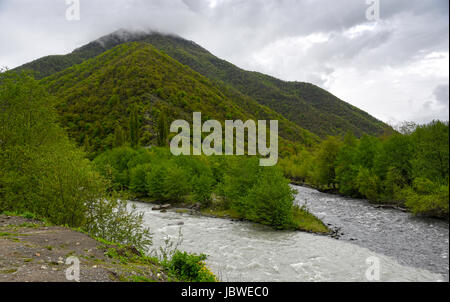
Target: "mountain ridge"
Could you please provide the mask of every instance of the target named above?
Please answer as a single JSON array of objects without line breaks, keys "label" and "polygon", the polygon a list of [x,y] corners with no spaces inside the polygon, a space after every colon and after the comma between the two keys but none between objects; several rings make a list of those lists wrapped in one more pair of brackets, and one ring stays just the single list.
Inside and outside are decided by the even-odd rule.
[{"label": "mountain ridge", "polygon": [[36,72],[38,78],[45,77],[92,58],[118,45],[129,42],[146,42],[180,62],[219,84],[225,89],[230,87],[268,107],[284,116],[301,127],[323,138],[329,135],[343,135],[347,132],[351,132],[358,137],[367,134],[378,136],[393,131],[390,127],[367,113],[350,104],[343,101],[321,88],[309,83],[299,82],[286,82],[255,71],[246,71],[228,62],[217,57],[193,41],[186,40],[176,35],[166,34],[155,32],[132,32],[123,29],[105,36],[76,49],[71,54],[60,56],[48,56],[23,65],[17,69],[30,69]]},{"label": "mountain ridge", "polygon": [[156,138],[156,118],[163,112],[168,115],[169,120],[182,119],[192,121],[192,112],[202,112],[202,120],[215,119],[222,121],[228,119],[279,120],[280,145],[291,149],[294,142],[304,145],[310,145],[319,141],[318,137],[285,118],[269,108],[236,91],[229,91],[217,85],[212,81],[167,55],[159,51],[150,44],[143,42],[128,42],[117,46],[92,59],[87,60],[41,80],[51,93],[59,99],[58,109],[61,114],[62,123],[78,144],[88,144],[96,153],[112,146],[115,127],[119,124],[126,129],[130,116],[130,108],[137,105],[141,121],[141,144],[146,145],[153,144]]}]

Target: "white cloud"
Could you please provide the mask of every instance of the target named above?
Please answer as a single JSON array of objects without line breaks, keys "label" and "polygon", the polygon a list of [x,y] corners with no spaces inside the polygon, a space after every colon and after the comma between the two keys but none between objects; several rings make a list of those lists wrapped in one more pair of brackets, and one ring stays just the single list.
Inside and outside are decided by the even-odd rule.
[{"label": "white cloud", "polygon": [[362,0],[251,0],[81,0],[81,19],[78,23],[65,21],[65,0],[0,0],[0,66],[14,67],[45,55],[67,53],[73,49],[120,28],[151,29],[174,33],[195,41],[216,55],[244,68],[267,73],[285,80],[308,81],[328,89],[339,97],[386,121],[412,120],[424,122],[437,118],[448,119],[448,110],[443,110],[442,93],[437,87],[448,85],[449,78],[448,61],[449,55],[448,0],[399,0],[381,1],[381,21],[369,22],[365,19],[366,1]]}]

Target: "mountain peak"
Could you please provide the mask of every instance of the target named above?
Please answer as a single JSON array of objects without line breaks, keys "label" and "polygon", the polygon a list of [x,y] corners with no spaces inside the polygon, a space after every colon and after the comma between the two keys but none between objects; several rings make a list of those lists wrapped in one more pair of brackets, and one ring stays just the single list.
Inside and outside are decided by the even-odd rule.
[{"label": "mountain peak", "polygon": [[120,44],[131,42],[146,42],[152,44],[156,40],[167,40],[167,44],[176,41],[177,43],[190,44],[193,46],[197,47],[203,51],[207,51],[193,41],[188,40],[176,34],[161,31],[152,29],[130,29],[122,28],[111,33],[101,37],[86,45],[76,49],[72,52],[77,53],[82,52],[88,49],[92,49],[94,43],[100,45],[103,51],[110,49]]},{"label": "mountain peak", "polygon": [[312,84],[296,82],[286,82],[261,73],[247,71],[215,56],[197,44],[173,34],[163,33],[153,30],[140,30],[120,29],[110,34],[102,37],[80,48],[65,56],[49,56],[24,65],[18,69],[30,69],[35,71],[38,78],[43,78],[51,75],[95,57],[119,45],[131,42],[138,42],[150,44],[159,51],[163,52],[175,60],[196,72],[220,85],[222,90],[231,92],[235,95],[242,95],[278,113],[299,126],[323,138],[329,135],[341,135],[350,132],[359,137],[364,134],[379,135],[391,130],[388,126],[365,112],[349,104],[326,91]]}]

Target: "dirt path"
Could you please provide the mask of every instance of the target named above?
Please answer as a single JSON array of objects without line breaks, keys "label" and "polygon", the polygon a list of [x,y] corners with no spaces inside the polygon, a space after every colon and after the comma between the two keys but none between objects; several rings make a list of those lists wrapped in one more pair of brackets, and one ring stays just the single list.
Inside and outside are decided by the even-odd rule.
[{"label": "dirt path", "polygon": [[[129,249],[121,249],[114,246],[103,244],[82,233],[64,227],[48,226],[41,222],[20,217],[0,215],[0,282],[16,281],[27,282],[67,282],[66,274],[67,270],[74,267],[72,263],[66,264],[66,260],[73,255],[80,260],[79,282],[143,281],[166,281],[167,277],[161,266],[131,254],[139,252]],[[104,254],[112,248],[116,249],[118,255],[123,257],[110,257]]]}]

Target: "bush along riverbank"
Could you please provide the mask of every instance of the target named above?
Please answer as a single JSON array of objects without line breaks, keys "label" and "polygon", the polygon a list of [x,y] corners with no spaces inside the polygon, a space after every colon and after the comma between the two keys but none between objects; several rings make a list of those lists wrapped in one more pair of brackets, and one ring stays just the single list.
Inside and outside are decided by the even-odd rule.
[{"label": "bush along riverbank", "polygon": [[449,219],[449,123],[436,121],[425,125],[405,125],[400,131],[404,134],[398,133],[380,138],[368,136],[364,136],[359,139],[349,134],[344,137],[330,137],[314,148],[298,150],[297,154],[280,159],[280,166],[286,176],[295,182],[309,185],[319,190],[356,198],[365,198],[374,203],[407,209],[414,214]]},{"label": "bush along riverbank", "polygon": [[202,213],[215,216],[246,220],[267,225],[279,230],[298,230],[324,234],[329,234],[329,230],[318,218],[308,212],[306,208],[301,208],[294,205],[295,193],[289,184],[289,180],[284,177],[282,171],[276,167],[260,167],[258,158],[230,156],[173,156],[169,149],[157,147],[134,149],[127,147],[120,147],[105,152],[94,160],[94,164],[100,173],[110,181],[112,190],[125,190],[130,192],[140,199],[146,199],[153,202],[179,204],[199,204]]}]

